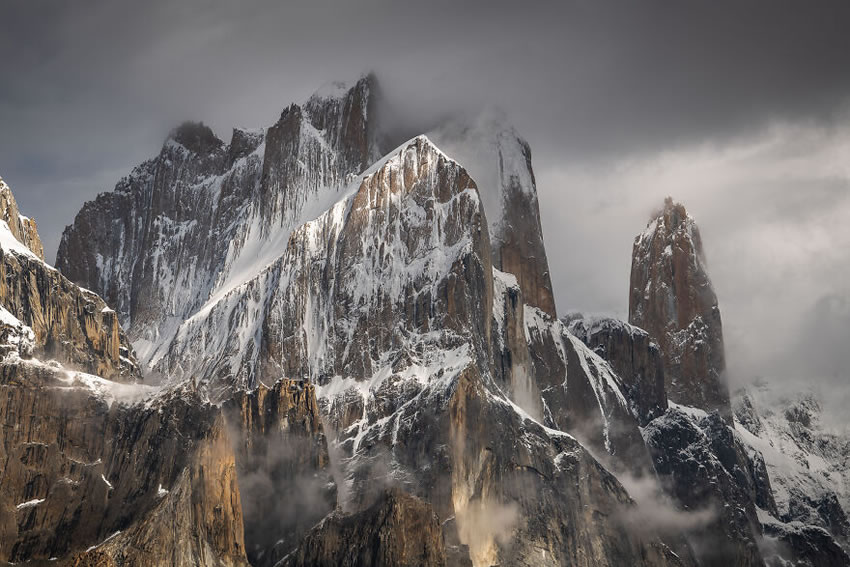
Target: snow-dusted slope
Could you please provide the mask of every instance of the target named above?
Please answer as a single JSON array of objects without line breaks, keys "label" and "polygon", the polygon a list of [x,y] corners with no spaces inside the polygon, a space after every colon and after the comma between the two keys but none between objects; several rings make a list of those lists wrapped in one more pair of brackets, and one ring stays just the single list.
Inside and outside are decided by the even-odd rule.
[{"label": "snow-dusted slope", "polygon": [[734,401],[736,428],[743,442],[763,456],[770,476],[778,511],[778,518],[785,522],[798,522],[827,529],[840,541],[847,543],[850,536],[850,523],[847,518],[847,512],[850,508],[850,440],[845,433],[834,433],[825,429],[821,423],[821,406],[816,396],[809,394],[775,400],[765,382],[760,385],[738,393]]},{"label": "snow-dusted slope", "polygon": [[479,182],[484,207],[487,212],[493,262],[497,269],[515,276],[528,304],[555,318],[556,311],[540,218],[535,177],[532,166],[530,146],[499,112],[489,109],[470,122],[449,122],[429,134],[439,146],[467,167],[472,177]]},{"label": "snow-dusted slope", "polygon": [[233,289],[249,281],[279,257],[293,229],[320,214],[338,200],[352,178],[380,156],[369,116],[372,101],[373,77],[364,77],[349,89],[314,95],[303,106],[293,105],[284,110],[278,122],[266,130],[235,130],[228,146],[203,125],[185,123],[171,134],[157,157],[142,164],[119,183],[114,192],[100,195],[97,200],[87,204],[64,234],[57,257],[57,266],[70,278],[100,292],[117,309],[144,363],[157,363],[182,321],[212,306]]}]

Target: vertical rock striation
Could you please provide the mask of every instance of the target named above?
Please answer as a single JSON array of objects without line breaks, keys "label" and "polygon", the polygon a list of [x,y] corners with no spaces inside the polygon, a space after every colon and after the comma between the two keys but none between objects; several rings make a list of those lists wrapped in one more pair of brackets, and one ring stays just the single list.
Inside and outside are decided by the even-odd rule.
[{"label": "vertical rock striation", "polygon": [[629,323],[647,331],[661,349],[664,361],[667,396],[671,401],[709,411],[718,410],[727,421],[731,422],[731,409],[727,383],[721,318],[717,299],[708,276],[699,228],[682,205],[667,198],[663,208],[634,241],[629,302]]}]

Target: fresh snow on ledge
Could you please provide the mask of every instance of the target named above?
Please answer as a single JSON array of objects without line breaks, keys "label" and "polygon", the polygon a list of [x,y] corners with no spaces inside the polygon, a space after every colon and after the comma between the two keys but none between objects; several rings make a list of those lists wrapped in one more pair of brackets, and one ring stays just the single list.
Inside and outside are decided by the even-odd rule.
[{"label": "fresh snow on ledge", "polygon": [[29,501],[21,503],[16,506],[16,509],[19,510],[30,508],[37,506],[45,501],[45,499],[34,499]]}]

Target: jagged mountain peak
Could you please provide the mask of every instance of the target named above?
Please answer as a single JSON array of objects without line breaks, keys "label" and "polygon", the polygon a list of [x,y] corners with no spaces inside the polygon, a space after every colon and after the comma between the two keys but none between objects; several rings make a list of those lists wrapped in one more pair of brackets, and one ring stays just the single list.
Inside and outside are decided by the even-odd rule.
[{"label": "jagged mountain peak", "polygon": [[0,220],[4,221],[12,235],[40,259],[44,261],[44,250],[37,229],[37,225],[35,221],[21,214],[11,189],[1,177],[0,180]]},{"label": "jagged mountain peak", "polygon": [[170,141],[176,142],[188,150],[199,155],[205,155],[221,149],[225,146],[225,143],[217,137],[211,128],[202,122],[195,122],[187,121],[182,123],[170,132],[166,140],[166,144]]},{"label": "jagged mountain peak", "polygon": [[712,286],[704,259],[702,240],[696,223],[683,206],[668,196],[662,209],[651,219],[646,229],[634,240],[629,299],[629,322],[647,331],[663,352],[667,395],[672,401],[710,411],[719,410],[727,420],[732,419],[725,373],[726,369],[721,317],[717,297]]},{"label": "jagged mountain peak", "polygon": [[533,171],[531,150],[529,145],[509,122],[503,111],[490,107],[471,119],[450,121],[428,133],[439,145],[463,164],[477,181],[487,215],[494,266],[501,271],[514,274],[528,303],[555,318],[556,311],[537,198],[536,180]]}]

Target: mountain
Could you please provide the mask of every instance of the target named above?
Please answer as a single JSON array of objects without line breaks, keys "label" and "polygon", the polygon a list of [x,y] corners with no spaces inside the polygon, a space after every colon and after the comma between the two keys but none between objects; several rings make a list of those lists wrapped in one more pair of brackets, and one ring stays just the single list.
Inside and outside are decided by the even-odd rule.
[{"label": "mountain", "polygon": [[8,229],[16,240],[22,244],[40,259],[44,261],[44,253],[42,244],[37,231],[37,225],[35,221],[27,217],[21,215],[16,202],[9,186],[0,177],[0,220],[4,221]]},{"label": "mountain", "polygon": [[782,400],[779,412],[766,404],[759,409],[751,394],[743,393],[737,398],[733,415],[724,376],[724,346],[718,303],[707,273],[699,230],[682,205],[667,199],[662,209],[635,240],[630,287],[630,321],[646,323],[648,332],[618,320],[570,314],[564,320],[571,332],[608,360],[619,375],[621,387],[633,413],[641,424],[641,432],[652,459],[660,488],[680,510],[689,511],[700,522],[683,522],[681,529],[701,565],[850,565],[846,550],[847,524],[843,503],[839,503],[846,470],[846,441],[818,430],[819,407],[809,396],[794,404]]},{"label": "mountain", "polygon": [[[242,515],[235,475],[234,457],[221,413],[189,390],[160,391],[137,382],[141,377],[130,346],[114,312],[93,292],[77,287],[41,260],[35,223],[23,223],[33,230],[12,232],[7,219],[0,222],[0,343],[0,424],[0,552],[0,561],[18,562],[56,557],[70,558],[79,553],[106,558],[102,564],[246,565],[242,532]],[[8,220],[18,219],[11,192],[3,188]]]},{"label": "mountain", "polygon": [[[170,133],[160,152],[82,209],[63,236],[54,271],[34,253],[36,239],[13,205],[7,205],[0,286],[3,325],[0,460],[8,464],[0,474],[0,561],[56,561],[59,565],[353,566],[631,565],[644,566],[846,564],[842,442],[803,422],[812,410],[788,410],[786,424],[752,402],[729,403],[717,296],[711,289],[698,230],[682,206],[669,201],[634,244],[630,322],[571,314],[558,320],[540,221],[530,147],[502,117],[487,113],[468,123],[453,121],[404,141],[392,139],[377,79],[368,75],[349,86],[333,84],[284,110],[274,126],[235,131],[227,144],[203,124],[183,124]],[[792,445],[811,467],[816,455],[829,463],[811,473],[785,467],[780,456]]]},{"label": "mountain", "polygon": [[696,223],[683,206],[668,198],[663,208],[649,223],[646,229],[634,241],[629,301],[629,323],[647,331],[660,347],[664,360],[667,394],[671,401],[709,411],[718,410],[726,420],[732,419],[727,383],[721,319],[717,299],[707,272],[701,236]]}]

